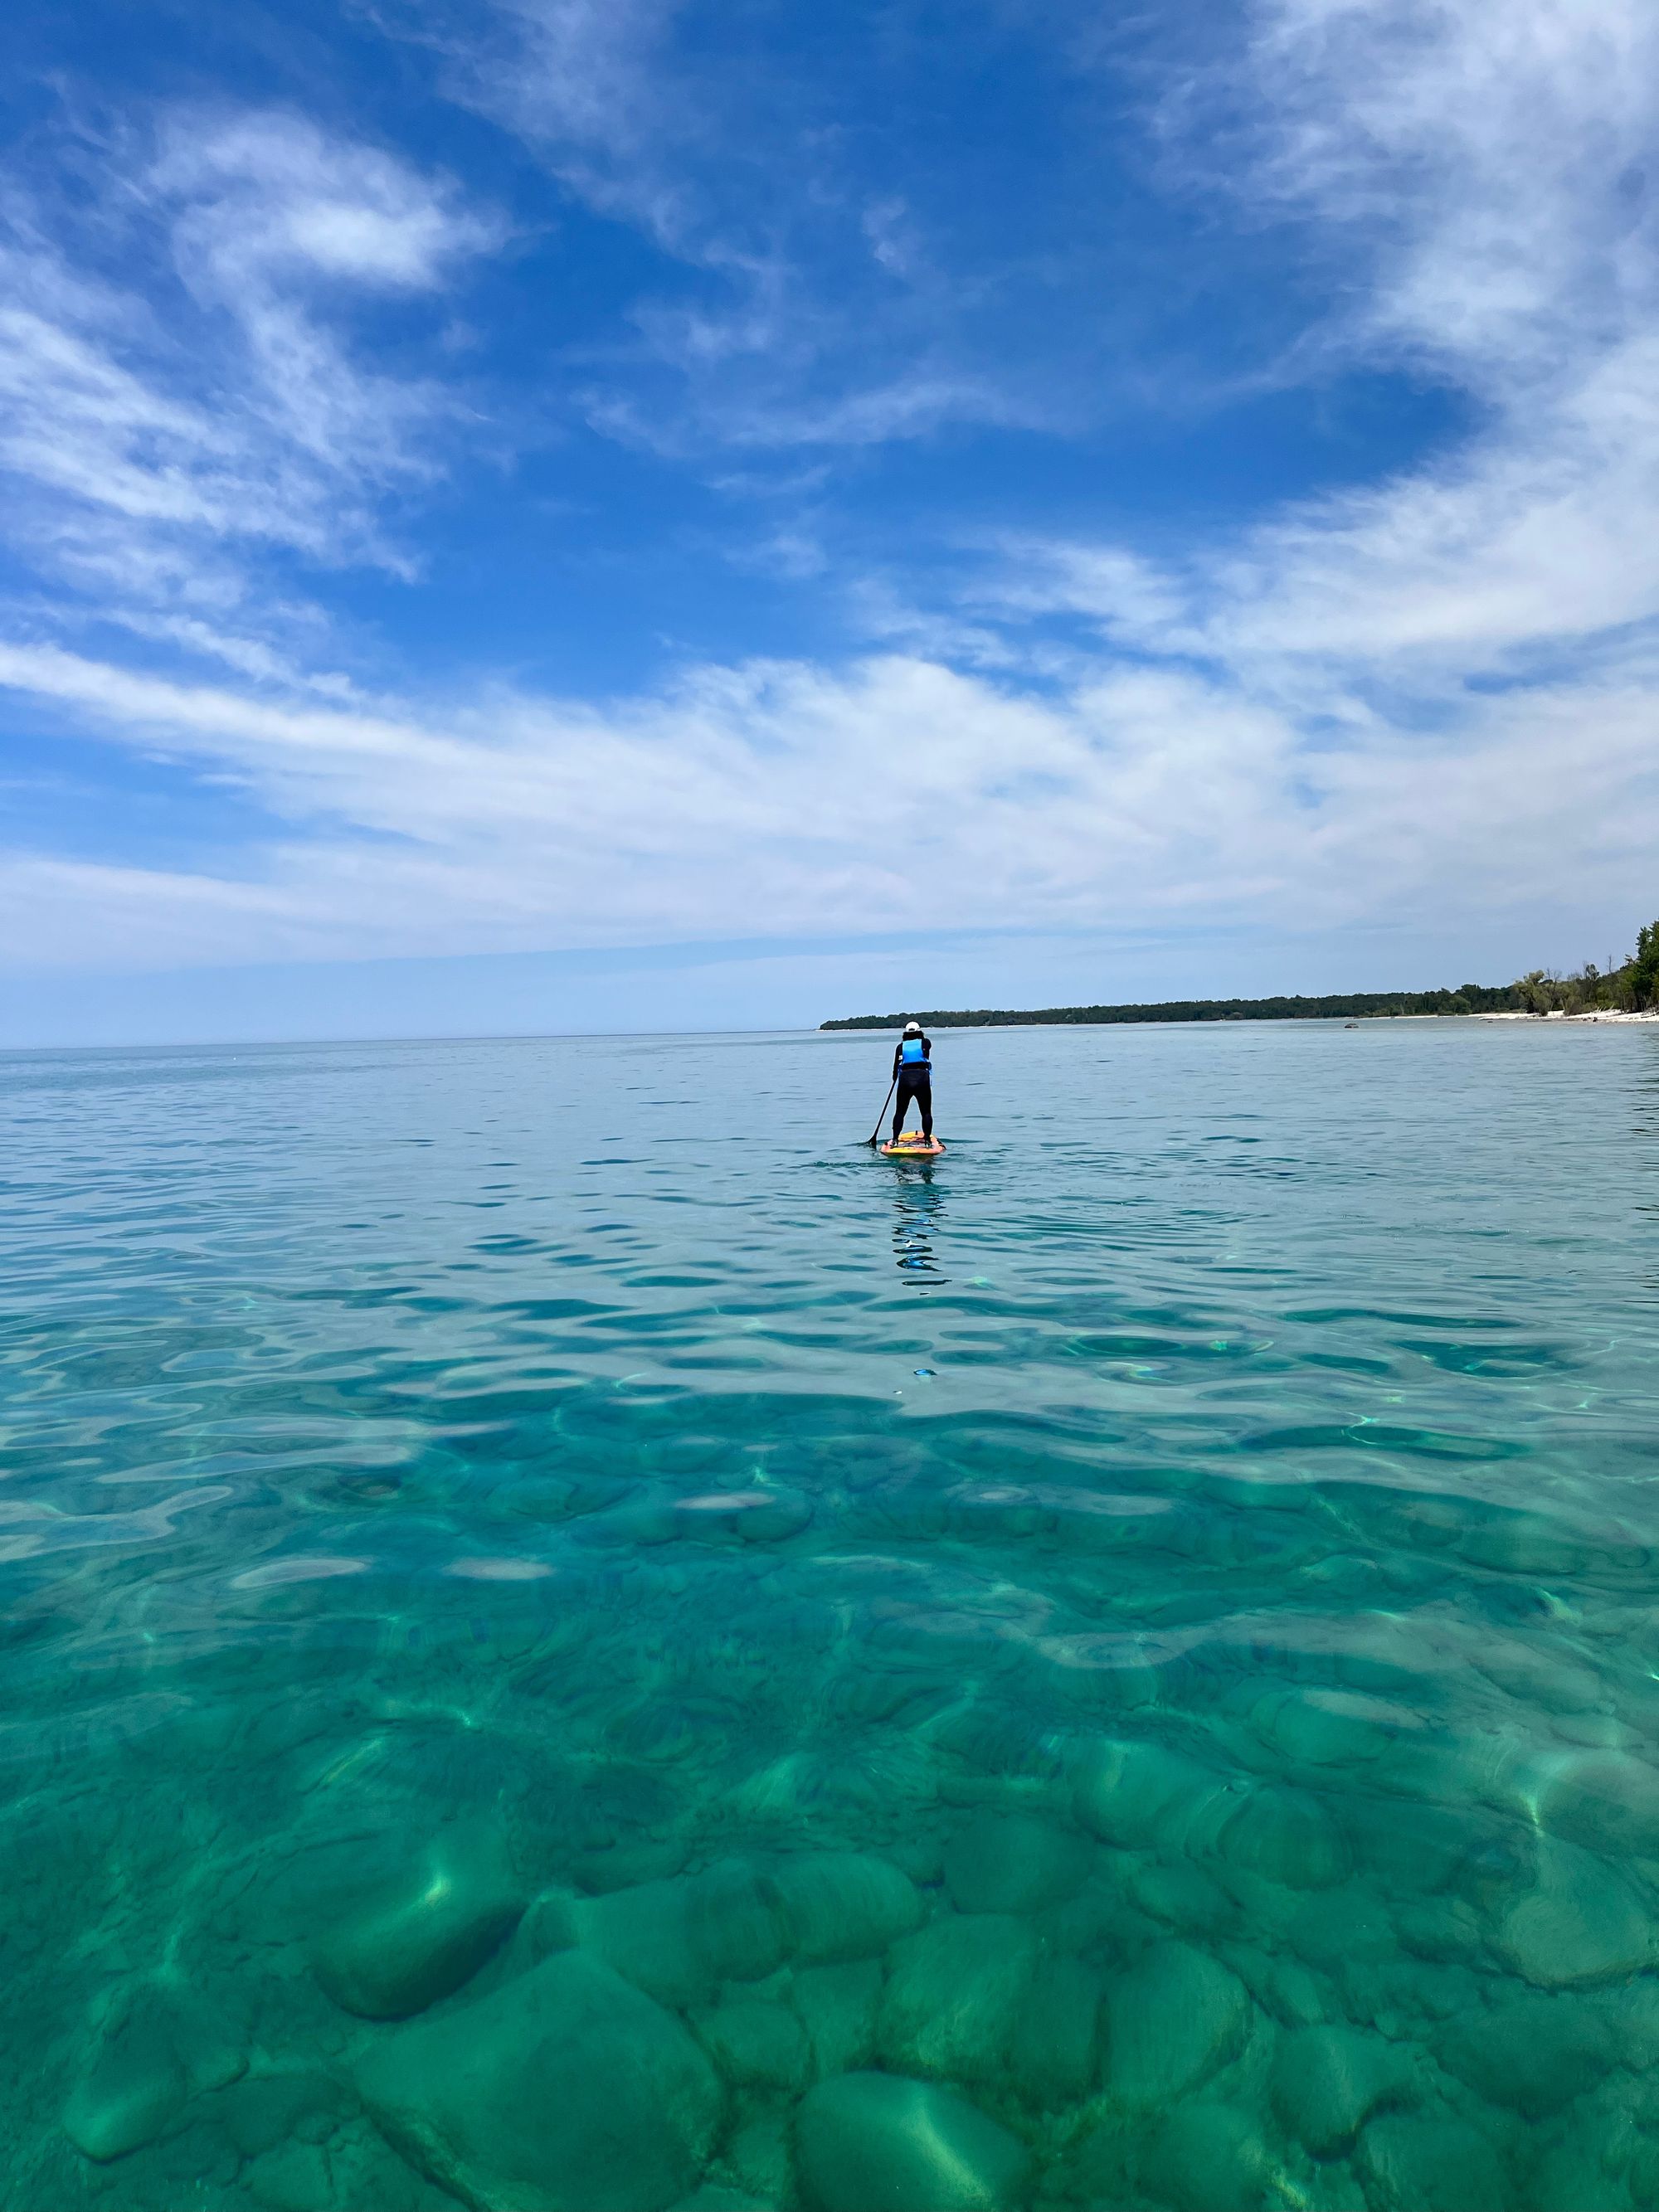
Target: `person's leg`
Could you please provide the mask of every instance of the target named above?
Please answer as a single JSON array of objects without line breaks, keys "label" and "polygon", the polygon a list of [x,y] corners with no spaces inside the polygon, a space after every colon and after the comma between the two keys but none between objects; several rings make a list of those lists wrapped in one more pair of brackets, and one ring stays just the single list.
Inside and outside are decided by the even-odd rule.
[{"label": "person's leg", "polygon": [[924,1140],[931,1142],[933,1136],[933,1113],[931,1097],[931,1079],[925,1079],[917,1085],[916,1095],[921,1112]]},{"label": "person's leg", "polygon": [[897,1144],[909,1102],[912,1079],[904,1073],[900,1073],[897,1083],[892,1127],[892,1142]]}]

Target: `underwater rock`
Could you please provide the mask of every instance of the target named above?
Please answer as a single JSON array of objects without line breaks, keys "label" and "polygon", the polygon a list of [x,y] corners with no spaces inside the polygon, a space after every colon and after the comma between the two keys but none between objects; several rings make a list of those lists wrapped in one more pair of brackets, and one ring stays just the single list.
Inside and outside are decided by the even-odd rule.
[{"label": "underwater rock", "polygon": [[1507,1510],[1478,1522],[1462,1534],[1456,1547],[1462,1558],[1478,1565],[1544,1582],[1571,1580],[1595,1569],[1618,1576],[1643,1571],[1648,1558],[1647,1551],[1612,1524],[1571,1523],[1542,1512]]},{"label": "underwater rock", "polygon": [[1265,1788],[1251,1792],[1222,1827],[1218,1842],[1218,1853],[1230,1867],[1280,1887],[1302,1890],[1326,1889],[1346,1879],[1352,1870],[1352,1856],[1333,1818],[1316,1799],[1291,1790]]},{"label": "underwater rock", "polygon": [[1659,1856],[1659,1770],[1628,1753],[1604,1752],[1573,1759],[1551,1775],[1538,1794],[1538,1814],[1545,1826],[1572,1842],[1594,1850]]},{"label": "underwater rock", "polygon": [[1146,1912],[1186,1934],[1213,1935],[1237,1916],[1234,1900],[1206,1874],[1189,1862],[1135,1862],[1128,1880],[1131,1894]]},{"label": "underwater rock", "polygon": [[1595,2142],[1577,2139],[1540,2147],[1536,2157],[1528,2156],[1525,2203],[1528,2212],[1632,2212],[1632,2206],[1643,2212],[1656,2201],[1656,2185],[1659,2185],[1659,2146],[1644,2145],[1629,2161],[1625,2179],[1619,2178],[1618,2168],[1625,2163],[1614,2154],[1604,2162]]},{"label": "underwater rock", "polygon": [[878,2018],[878,2048],[884,2060],[900,2069],[976,2081],[992,2077],[1003,2064],[1018,2009],[1028,1991],[1036,1961],[1037,1940],[1029,1923],[1012,1915],[945,1915],[893,1946]]},{"label": "underwater rock", "polygon": [[332,2116],[343,2109],[345,2100],[338,2086],[321,2070],[307,2069],[245,2077],[228,2091],[221,2107],[221,2121],[227,2136],[242,2157],[255,2158],[284,2142],[306,2124],[322,2115]]},{"label": "underwater rock", "polygon": [[1598,2001],[1568,1994],[1522,1993],[1492,2007],[1467,2013],[1449,2022],[1437,2040],[1437,2053],[1443,2065],[1489,2102],[1508,2106],[1531,2120],[1546,2117],[1582,2094],[1624,2054],[1615,2027]]},{"label": "underwater rock", "polygon": [[550,1885],[533,1896],[526,1906],[514,1932],[509,1956],[509,1972],[527,1969],[557,1952],[574,1947],[580,1940],[577,1917],[578,1899],[571,1891]]},{"label": "underwater rock", "polygon": [[821,2077],[866,2066],[873,2051],[877,2011],[883,1980],[883,1963],[878,1959],[798,1969],[793,1975],[791,1995],[810,2041],[813,2069]]},{"label": "underwater rock", "polygon": [[1316,2158],[1329,2159],[1345,2155],[1365,2123],[1382,2106],[1407,2100],[1411,2091],[1410,2060],[1381,2036],[1350,2026],[1316,2024],[1293,2029],[1280,2037],[1274,2055],[1271,2081],[1273,2105],[1284,2124]]},{"label": "underwater rock", "polygon": [[1275,1949],[1271,1954],[1242,1952],[1236,1947],[1231,1951],[1231,1962],[1246,1983],[1257,2003],[1285,2028],[1322,2024],[1328,2019],[1336,1999],[1328,1979],[1301,1960]]},{"label": "underwater rock", "polygon": [[793,2201],[793,2162],[790,2124],[787,2112],[775,2108],[760,2112],[735,2130],[720,2160],[721,2171],[731,2177],[738,2189],[771,2212]]},{"label": "underwater rock", "polygon": [[1090,1747],[1075,1778],[1074,1808],[1079,1824],[1102,1840],[1126,1849],[1177,1840],[1202,1814],[1212,1810],[1218,1800],[1227,1802],[1226,1785],[1216,1772],[1161,1745],[1137,1741],[1106,1739]]},{"label": "underwater rock", "polygon": [[239,2078],[246,2063],[243,2035],[238,2026],[213,2005],[188,1990],[145,1979],[119,1990],[106,2008],[89,2064],[66,2101],[62,2120],[66,2132],[84,2155],[100,2163],[125,2155],[169,2133],[192,2094],[226,2087]]},{"label": "underwater rock", "polygon": [[528,1476],[505,1486],[496,1495],[504,1510],[537,1521],[560,1522],[607,1508],[625,1496],[633,1485],[624,1479],[594,1472],[574,1474],[547,1474]]},{"label": "underwater rock", "polygon": [[807,2033],[795,2013],[781,2004],[754,1997],[705,2009],[693,2016],[691,2023],[703,2047],[726,2079],[735,2085],[798,2092],[806,2082],[811,2056]]},{"label": "underwater rock", "polygon": [[1515,1971],[1538,1987],[1553,1988],[1613,1980],[1640,1970],[1653,1956],[1649,1913],[1638,1898],[1604,1863],[1570,1844],[1540,1838],[1533,1887],[1515,1897],[1500,1913],[1494,1933],[1494,1947]]},{"label": "underwater rock", "polygon": [[722,2092],[708,2061],[684,2026],[597,1959],[566,1951],[481,2001],[385,2036],[359,2063],[356,2078],[365,2105],[390,2142],[433,2182],[484,2212],[659,2212],[693,2189],[706,2163],[722,2110]]},{"label": "underwater rock", "polygon": [[753,1542],[785,1540],[810,1525],[813,1514],[810,1500],[795,1492],[757,1486],[702,1493],[678,1499],[672,1508],[673,1534],[684,1540]]},{"label": "underwater rock", "polygon": [[70,2094],[63,2114],[63,2125],[71,2142],[87,2157],[100,2163],[114,2160],[151,2142],[167,2130],[181,2114],[190,2087],[175,2053],[164,2044],[155,2048],[139,2039],[115,2039],[105,2042],[87,2073]]},{"label": "underwater rock", "polygon": [[1621,2063],[1636,2073],[1643,2073],[1659,2063],[1659,1982],[1645,1975],[1623,1988],[1598,1994],[1595,2007],[1615,2036]]},{"label": "underwater rock", "polygon": [[250,2193],[267,2212],[325,2212],[335,2200],[328,2162],[319,2147],[301,2142],[283,2145],[254,2160],[244,2177]]},{"label": "underwater rock", "polygon": [[672,2212],[775,2212],[773,2202],[722,2185],[708,2185],[672,2208]]},{"label": "underwater rock", "polygon": [[867,1853],[823,1852],[799,1856],[778,1863],[771,1874],[786,1920],[791,1950],[810,1964],[830,1963],[872,1955],[915,1928],[923,1916],[922,1900],[908,1877],[888,1859]]},{"label": "underwater rock", "polygon": [[1128,2203],[1139,2207],[1146,2202],[1136,2184],[1135,2167],[1146,2139],[1146,2116],[1109,2108],[1097,2101],[1092,2120],[1072,2144],[1064,2162],[1054,2172],[1054,2193],[1069,2204],[1074,2199],[1092,2212]]},{"label": "underwater rock", "polygon": [[1349,1768],[1377,1759],[1401,1733],[1420,1731],[1425,1724],[1420,1716],[1405,1705],[1358,1691],[1324,1687],[1308,1687],[1273,1693],[1259,1701],[1251,1713],[1251,1725],[1258,1735],[1297,1766],[1334,1765]]},{"label": "underwater rock", "polygon": [[1367,2203],[1379,2212],[1508,2212],[1509,2199],[1498,2156],[1482,2136],[1462,2122],[1415,2116],[1384,2116],[1369,2123],[1359,2140],[1355,2159],[1366,2187]]},{"label": "underwater rock", "polygon": [[1009,2072],[1015,2087],[1027,2102],[1041,2109],[1054,2110],[1084,2100],[1096,2076],[1102,1995],[1101,1978],[1084,1961],[1071,1954],[1062,1953],[1041,1960],[1014,2020],[1008,2054]]},{"label": "underwater rock", "polygon": [[1479,1808],[1426,1804],[1407,1797],[1384,1796],[1357,1801],[1351,1820],[1356,1859],[1389,1895],[1398,1897],[1436,1893],[1451,1881],[1483,1840],[1491,1818]]},{"label": "underwater rock", "polygon": [[1230,2106],[1207,2101],[1181,2106],[1162,2117],[1151,2134],[1139,2163],[1143,2182],[1159,2200],[1182,2212],[1253,2212],[1267,2204],[1274,2162],[1257,2126],[1246,2114]]},{"label": "underwater rock", "polygon": [[722,1982],[757,1980],[775,1969],[785,1955],[788,1929],[778,1887],[769,1877],[742,1861],[726,1860],[697,1875],[647,1882],[575,1903],[574,1920],[581,1944],[647,1994],[674,2008],[709,2002]]},{"label": "underwater rock", "polygon": [[812,2212],[1011,2212],[1019,2201],[1030,2166],[1027,2154],[1017,2138],[962,2098],[931,2084],[884,2074],[855,2072],[818,2084],[802,2101],[796,2116],[796,2155],[801,2192]]},{"label": "underwater rock", "polygon": [[407,2017],[459,1990],[511,1934],[524,1908],[501,1844],[493,1832],[470,1826],[440,1833],[395,1876],[357,1894],[350,1909],[316,1942],[313,1965],[325,1992],[343,2008],[362,2017],[384,2020]]},{"label": "underwater rock", "polygon": [[963,1913],[1030,1913],[1075,1893],[1088,1875],[1091,1853],[1085,1840],[1073,1832],[1028,1816],[984,1812],[968,1822],[946,1844],[943,1863],[944,1880],[953,1903]]},{"label": "underwater rock", "polygon": [[1064,1772],[1064,1759],[1045,1713],[1025,1704],[977,1694],[944,1711],[929,1726],[928,1738],[937,1749],[961,1763],[956,1777],[958,1787],[982,1796],[988,1784],[1009,1778],[1060,1783]]},{"label": "underwater rock", "polygon": [[1535,1644],[1515,1640],[1487,1640],[1473,1656],[1476,1665],[1492,1682],[1526,1707],[1559,1715],[1594,1711],[1606,1700],[1607,1688],[1601,1680],[1575,1655],[1564,1650],[1554,1638]]},{"label": "underwater rock", "polygon": [[1108,2032],[1107,2087],[1119,2101],[1136,2107],[1155,2107],[1200,2084],[1242,2049],[1249,2024],[1250,2002],[1243,1983],[1221,1963],[1186,1944],[1170,1941],[1154,1945],[1108,1988],[1106,2012]]}]

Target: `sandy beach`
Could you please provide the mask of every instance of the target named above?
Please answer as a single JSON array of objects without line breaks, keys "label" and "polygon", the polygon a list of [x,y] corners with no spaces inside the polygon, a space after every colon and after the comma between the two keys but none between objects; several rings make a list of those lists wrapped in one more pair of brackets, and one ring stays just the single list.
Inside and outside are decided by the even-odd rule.
[{"label": "sandy beach", "polygon": [[1603,1009],[1575,1013],[1554,1011],[1540,1014],[1517,1010],[1510,1010],[1478,1013],[1472,1018],[1484,1021],[1601,1023],[1605,1024],[1644,1024],[1659,1022],[1659,1011],[1632,1012]]}]

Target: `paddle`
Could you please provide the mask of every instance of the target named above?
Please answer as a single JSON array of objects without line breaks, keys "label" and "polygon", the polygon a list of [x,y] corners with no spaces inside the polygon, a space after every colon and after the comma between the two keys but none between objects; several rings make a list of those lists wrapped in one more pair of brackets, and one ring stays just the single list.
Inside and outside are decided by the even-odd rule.
[{"label": "paddle", "polygon": [[866,1142],[872,1148],[877,1145],[886,1115],[888,1103],[890,1100],[896,1085],[897,1076],[896,1073],[891,1082],[874,1131]]}]

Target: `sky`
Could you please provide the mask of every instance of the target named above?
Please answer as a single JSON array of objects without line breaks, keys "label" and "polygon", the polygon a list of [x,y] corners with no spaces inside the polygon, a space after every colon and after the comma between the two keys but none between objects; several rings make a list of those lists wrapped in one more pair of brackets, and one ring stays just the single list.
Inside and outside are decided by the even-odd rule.
[{"label": "sky", "polygon": [[17,0],[0,49],[0,1044],[805,1025],[842,1012],[1484,982],[1622,953],[1659,901],[1659,9],[1638,0],[1238,0],[1114,8],[1073,1],[298,0],[204,10],[185,0]]}]

